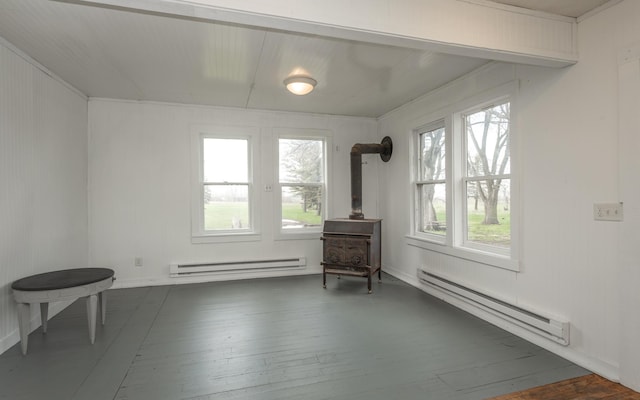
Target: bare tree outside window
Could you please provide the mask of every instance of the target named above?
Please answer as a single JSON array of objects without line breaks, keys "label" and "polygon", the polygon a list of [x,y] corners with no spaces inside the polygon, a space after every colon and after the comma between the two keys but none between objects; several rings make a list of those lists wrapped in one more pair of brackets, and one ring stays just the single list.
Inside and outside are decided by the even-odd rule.
[{"label": "bare tree outside window", "polygon": [[455,254],[460,250],[467,256],[476,257],[479,251],[484,256],[499,255],[501,265],[511,268],[511,263],[507,259],[518,252],[513,248],[512,231],[517,233],[512,224],[512,210],[517,208],[517,196],[512,207],[512,187],[515,183],[511,176],[512,160],[510,149],[512,139],[510,94],[504,93],[502,98],[492,100],[488,98],[471,109],[464,105],[465,111],[457,110],[455,105],[441,114],[439,119],[414,129],[414,155],[412,180],[414,193],[413,240],[438,243],[439,247],[432,247],[430,243],[427,248],[447,248]]},{"label": "bare tree outside window", "polygon": [[417,184],[418,196],[420,205],[419,214],[419,225],[420,231],[444,235],[446,231],[446,195],[445,180],[446,176],[445,165],[445,130],[443,126],[435,129],[420,133],[419,138],[419,146],[420,150],[419,159],[419,176]]},{"label": "bare tree outside window", "polygon": [[[468,201],[467,209],[468,239],[474,241],[490,244],[508,246],[510,242],[510,215],[509,210],[510,178],[510,103],[506,102],[464,116],[464,122],[466,134],[466,146],[467,168],[465,180],[465,188]],[[477,227],[478,224],[483,225],[503,225],[503,228],[485,228]]]}]

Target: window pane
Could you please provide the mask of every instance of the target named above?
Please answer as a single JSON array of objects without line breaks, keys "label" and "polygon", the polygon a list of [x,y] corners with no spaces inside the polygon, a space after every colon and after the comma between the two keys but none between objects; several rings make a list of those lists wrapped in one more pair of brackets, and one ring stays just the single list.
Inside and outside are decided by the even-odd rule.
[{"label": "window pane", "polygon": [[505,103],[465,116],[467,167],[467,177],[478,177],[492,175],[510,174],[509,131],[509,121],[510,103]]},{"label": "window pane", "polygon": [[425,181],[445,179],[445,131],[443,127],[431,131],[420,134],[420,156],[419,154],[420,163],[419,180]]},{"label": "window pane", "polygon": [[204,182],[248,182],[248,140],[244,139],[203,138],[203,156]]},{"label": "window pane", "polygon": [[468,181],[466,189],[467,197],[467,241],[509,248],[511,240],[510,233],[510,179],[489,179],[478,181]]},{"label": "window pane", "polygon": [[419,210],[419,216],[418,231],[441,235],[445,236],[447,227],[446,220],[446,189],[445,184],[424,184],[418,186]]},{"label": "window pane", "polygon": [[321,226],[322,220],[322,193],[320,187],[297,186],[282,186],[282,229],[288,229]]},{"label": "window pane", "polygon": [[323,140],[291,139],[279,139],[279,178],[281,183],[320,183],[324,182],[323,147]]},{"label": "window pane", "polygon": [[205,230],[221,230],[244,229],[250,229],[248,187],[245,185],[205,185],[204,190],[204,226]]}]

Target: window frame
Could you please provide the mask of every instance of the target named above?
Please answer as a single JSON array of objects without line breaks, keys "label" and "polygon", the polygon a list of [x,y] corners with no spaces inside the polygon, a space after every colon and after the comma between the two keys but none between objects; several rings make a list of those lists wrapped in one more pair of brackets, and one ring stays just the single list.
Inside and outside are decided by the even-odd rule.
[{"label": "window frame", "polygon": [[[495,88],[457,102],[419,120],[411,131],[411,183],[412,187],[411,206],[412,211],[410,232],[406,237],[408,244],[414,246],[467,260],[514,271],[520,271],[519,252],[520,254],[521,208],[519,197],[519,152],[516,121],[518,81],[512,81]],[[466,176],[467,160],[463,116],[486,108],[491,105],[496,105],[506,101],[510,103],[509,129],[510,161],[510,207],[511,223],[510,227],[511,241],[509,249],[467,241],[467,226]],[[445,128],[446,174],[447,206],[447,233],[443,236],[418,231],[419,206],[416,185],[419,174],[419,136],[429,128],[436,126],[443,121]]]},{"label": "window frame", "polygon": [[[415,160],[413,164],[413,206],[414,213],[413,220],[413,231],[416,236],[441,244],[446,244],[448,234],[440,235],[421,230],[419,226],[421,223],[424,212],[421,206],[422,195],[420,190],[422,186],[432,184],[444,184],[448,195],[450,191],[450,183],[446,178],[446,171],[444,179],[438,179],[424,180],[421,175],[422,159],[421,154],[422,146],[421,135],[441,128],[444,129],[445,143],[445,171],[449,170],[450,161],[446,147],[449,140],[448,137],[450,131],[447,127],[445,119],[440,119],[433,122],[426,124],[414,129],[413,141]],[[447,224],[451,217],[450,202],[447,198],[446,207],[446,218]]]},{"label": "window frame", "polygon": [[[316,129],[274,128],[274,176],[274,206],[276,209],[274,213],[274,236],[275,240],[316,239],[320,238],[325,220],[330,215],[328,202],[330,187],[330,178],[332,139],[332,132],[328,130]],[[287,182],[283,185],[280,181],[280,139],[307,140],[318,140],[323,142],[323,182],[318,184],[295,184],[295,186],[312,186],[321,188],[322,196],[321,222],[319,226],[315,227],[307,227],[292,229],[284,229],[282,226],[282,190],[283,186],[292,186],[294,182]]]},{"label": "window frame", "polygon": [[[259,152],[259,129],[254,127],[202,125],[192,125],[191,130],[192,175],[191,193],[191,231],[192,243],[240,242],[247,241],[260,241],[260,236],[258,208],[260,192],[258,188],[260,183],[256,181],[255,166],[260,165]],[[250,227],[245,229],[211,230],[206,230],[204,226],[204,188],[206,184],[204,180],[204,142],[206,138],[240,140],[247,140],[247,151],[248,175],[247,179],[249,223]],[[238,184],[240,183],[228,182],[228,184]]]}]

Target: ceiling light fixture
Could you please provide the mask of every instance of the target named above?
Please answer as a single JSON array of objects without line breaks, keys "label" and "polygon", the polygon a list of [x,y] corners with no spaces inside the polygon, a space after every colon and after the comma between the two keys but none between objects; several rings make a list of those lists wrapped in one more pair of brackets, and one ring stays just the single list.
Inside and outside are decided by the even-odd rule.
[{"label": "ceiling light fixture", "polygon": [[309,93],[313,90],[317,83],[317,81],[307,76],[299,75],[295,75],[287,78],[283,82],[287,89],[292,93],[296,95],[305,95]]}]

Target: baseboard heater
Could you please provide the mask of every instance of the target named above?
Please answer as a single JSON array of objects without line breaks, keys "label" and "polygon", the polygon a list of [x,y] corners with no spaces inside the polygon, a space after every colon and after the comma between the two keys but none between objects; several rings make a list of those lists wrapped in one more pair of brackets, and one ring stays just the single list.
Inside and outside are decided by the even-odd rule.
[{"label": "baseboard heater", "polygon": [[418,268],[417,274],[420,282],[428,286],[469,305],[489,313],[509,322],[554,341],[565,346],[569,344],[569,322],[557,320],[522,308],[488,295],[422,269]]},{"label": "baseboard heater", "polygon": [[176,263],[170,265],[170,276],[175,277],[194,276],[208,274],[235,273],[243,273],[280,270],[299,269],[306,267],[306,257],[298,257],[296,258],[267,259],[259,260],[248,260],[217,262],[195,263],[180,264]]}]

